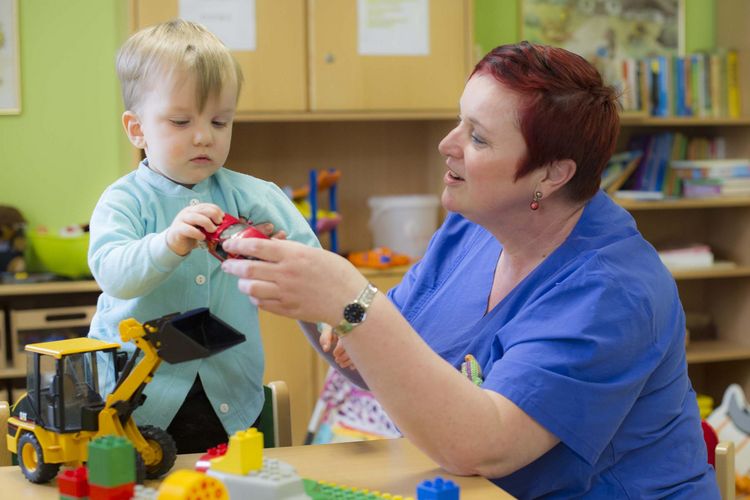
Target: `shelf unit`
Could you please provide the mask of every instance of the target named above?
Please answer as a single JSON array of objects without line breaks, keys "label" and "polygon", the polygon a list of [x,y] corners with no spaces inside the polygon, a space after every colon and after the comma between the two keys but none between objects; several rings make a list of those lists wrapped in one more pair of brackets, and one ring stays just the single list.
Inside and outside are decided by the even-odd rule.
[{"label": "shelf unit", "polygon": [[[696,314],[710,320],[706,328],[694,330],[689,323],[690,339],[687,349],[690,376],[696,391],[710,395],[718,402],[727,385],[735,382],[750,390],[750,198],[679,200],[659,202],[621,202],[631,212],[644,236],[658,248],[660,242],[679,241],[693,241],[709,244],[718,260],[716,265],[704,268],[672,270],[687,315]],[[722,133],[720,128],[715,133]],[[750,126],[747,132],[750,137]]]}]

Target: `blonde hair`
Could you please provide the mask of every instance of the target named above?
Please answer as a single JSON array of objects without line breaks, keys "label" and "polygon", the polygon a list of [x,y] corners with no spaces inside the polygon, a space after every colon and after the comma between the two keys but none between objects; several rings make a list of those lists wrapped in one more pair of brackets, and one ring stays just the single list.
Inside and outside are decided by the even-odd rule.
[{"label": "blonde hair", "polygon": [[171,21],[145,28],[131,35],[120,49],[116,59],[116,68],[122,91],[124,105],[127,110],[135,110],[149,86],[162,79],[169,78],[176,71],[184,71],[196,77],[196,98],[201,111],[209,96],[220,93],[226,78],[236,78],[238,96],[243,80],[241,68],[225,45],[213,34],[200,24],[180,19],[176,19]]}]

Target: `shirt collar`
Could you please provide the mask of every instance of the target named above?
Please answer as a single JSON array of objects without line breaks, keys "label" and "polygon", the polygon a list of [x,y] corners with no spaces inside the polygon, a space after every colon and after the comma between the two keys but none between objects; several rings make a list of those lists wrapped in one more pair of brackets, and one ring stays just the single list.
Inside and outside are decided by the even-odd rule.
[{"label": "shirt collar", "polygon": [[140,163],[136,172],[137,179],[146,183],[158,192],[168,195],[177,196],[184,196],[200,194],[208,192],[212,176],[197,184],[191,189],[181,185],[154,171],[148,167],[148,160],[144,159]]}]

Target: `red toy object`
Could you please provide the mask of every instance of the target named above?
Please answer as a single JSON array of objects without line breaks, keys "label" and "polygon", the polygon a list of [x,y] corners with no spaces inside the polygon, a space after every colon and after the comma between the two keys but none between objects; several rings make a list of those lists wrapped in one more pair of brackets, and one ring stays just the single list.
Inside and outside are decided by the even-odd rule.
[{"label": "red toy object", "polygon": [[82,466],[75,469],[67,469],[60,472],[57,477],[58,491],[62,497],[73,499],[83,499],[89,497],[89,489],[88,476],[86,467]]},{"label": "red toy object", "polygon": [[195,470],[199,472],[206,472],[210,467],[210,461],[215,458],[225,455],[228,447],[228,443],[222,443],[214,447],[208,449],[206,453],[202,455],[198,460],[195,465]]},{"label": "red toy object", "polygon": [[369,251],[361,252],[354,252],[350,254],[348,258],[355,266],[382,269],[409,264],[411,260],[408,256],[395,253],[390,249],[386,247],[381,247]]},{"label": "red toy object", "polygon": [[209,252],[221,261],[231,258],[246,258],[240,255],[227,253],[223,248],[223,243],[229,239],[242,238],[258,238],[269,239],[269,237],[250,224],[239,220],[229,214],[225,214],[222,221],[214,232],[207,232],[201,228],[206,237],[205,243]]}]

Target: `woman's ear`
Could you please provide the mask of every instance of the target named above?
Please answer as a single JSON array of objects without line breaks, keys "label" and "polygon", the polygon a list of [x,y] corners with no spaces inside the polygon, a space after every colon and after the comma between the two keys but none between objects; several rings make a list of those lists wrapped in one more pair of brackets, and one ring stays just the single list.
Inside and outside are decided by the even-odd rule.
[{"label": "woman's ear", "polygon": [[544,167],[544,174],[542,181],[545,187],[545,197],[565,186],[575,174],[577,169],[576,163],[572,160],[566,159],[552,162]]},{"label": "woman's ear", "polygon": [[128,110],[123,113],[122,118],[122,122],[126,133],[131,143],[136,147],[140,149],[145,149],[146,144],[140,122],[136,114]]}]

